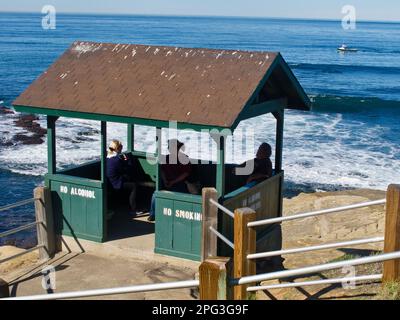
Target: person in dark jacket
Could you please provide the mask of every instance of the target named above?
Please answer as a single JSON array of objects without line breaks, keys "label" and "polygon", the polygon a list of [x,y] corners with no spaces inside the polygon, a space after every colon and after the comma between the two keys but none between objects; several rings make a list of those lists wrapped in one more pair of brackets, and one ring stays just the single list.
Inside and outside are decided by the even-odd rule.
[{"label": "person in dark jacket", "polygon": [[263,181],[269,178],[273,175],[273,171],[271,159],[270,159],[272,152],[271,146],[268,143],[264,142],[259,147],[255,158],[248,161],[240,165],[233,170],[233,174],[238,174],[236,169],[239,167],[246,168],[252,168],[252,173],[247,176],[246,183],[246,187],[251,187],[262,181]]},{"label": "person in dark jacket", "polygon": [[119,191],[126,191],[129,195],[129,201],[130,209],[135,215],[136,211],[136,183],[132,181],[132,179],[129,173],[131,167],[132,169],[132,162],[126,155],[122,154],[122,150],[123,146],[119,140],[112,140],[109,147],[107,158],[106,174],[109,182],[114,190]]}]

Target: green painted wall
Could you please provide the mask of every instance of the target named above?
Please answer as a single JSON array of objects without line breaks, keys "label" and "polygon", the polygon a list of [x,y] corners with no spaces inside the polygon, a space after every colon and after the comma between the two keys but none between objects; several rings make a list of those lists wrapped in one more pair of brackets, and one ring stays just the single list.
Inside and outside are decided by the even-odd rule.
[{"label": "green painted wall", "polygon": [[164,191],[156,192],[156,210],[155,253],[165,254],[192,260],[200,261],[201,257],[202,212],[201,197],[187,194],[173,193]]},{"label": "green painted wall", "polygon": [[57,233],[98,242],[102,242],[106,240],[104,218],[103,189],[85,185],[84,181],[81,183],[71,183],[70,179],[65,179],[61,176],[46,180],[46,183],[50,188],[52,196],[53,211]]}]

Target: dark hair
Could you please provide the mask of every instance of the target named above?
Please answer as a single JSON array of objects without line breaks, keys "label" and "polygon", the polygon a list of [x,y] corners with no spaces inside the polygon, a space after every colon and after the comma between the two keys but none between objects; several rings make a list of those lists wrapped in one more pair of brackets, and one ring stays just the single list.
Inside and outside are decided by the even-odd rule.
[{"label": "dark hair", "polygon": [[270,156],[271,158],[272,152],[272,150],[271,145],[265,142],[263,142],[259,147],[257,153],[262,152],[260,151],[264,151],[269,159]]}]

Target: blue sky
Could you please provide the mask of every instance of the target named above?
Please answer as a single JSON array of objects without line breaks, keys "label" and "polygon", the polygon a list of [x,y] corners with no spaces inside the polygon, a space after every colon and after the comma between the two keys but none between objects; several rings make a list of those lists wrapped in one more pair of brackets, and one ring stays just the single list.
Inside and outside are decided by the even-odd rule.
[{"label": "blue sky", "polygon": [[400,0],[330,0],[326,1],[320,0],[207,0],[81,0],[77,1],[67,0],[0,0],[0,11],[17,11],[40,12],[43,5],[50,4],[55,6],[58,12],[95,13],[153,14],[172,15],[206,15],[229,16],[274,17],[305,18],[332,19],[342,19],[341,8],[345,5],[352,5],[356,7],[358,20],[381,20],[400,21]]}]

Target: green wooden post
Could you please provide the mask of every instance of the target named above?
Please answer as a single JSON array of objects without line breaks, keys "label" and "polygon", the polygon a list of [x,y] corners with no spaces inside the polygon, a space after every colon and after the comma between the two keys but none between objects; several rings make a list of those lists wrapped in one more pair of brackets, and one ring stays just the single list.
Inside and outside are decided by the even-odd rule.
[{"label": "green wooden post", "polygon": [[223,196],[225,193],[225,137],[222,135],[220,135],[215,137],[217,142],[217,156],[216,177],[216,187],[218,194],[218,196]]},{"label": "green wooden post", "polygon": [[107,165],[106,160],[107,162],[107,122],[103,121],[101,121],[101,178],[103,193],[103,206],[102,204],[103,213],[102,211],[103,217],[103,237],[102,235],[103,241],[106,239],[107,235],[107,218],[108,208],[107,197],[108,193],[107,188],[106,165]]},{"label": "green wooden post", "polygon": [[278,112],[274,112],[273,114],[277,121],[276,128],[276,138],[275,159],[275,168],[276,172],[280,172],[282,169],[282,162],[283,146],[283,142],[284,120],[284,109],[283,109]]},{"label": "green wooden post", "polygon": [[233,288],[228,284],[231,278],[232,268],[232,263],[230,257],[210,257],[201,263],[199,267],[199,280],[200,284],[199,286],[200,300],[232,300],[233,294]]},{"label": "green wooden post", "polygon": [[101,180],[103,184],[106,182],[106,168],[107,150],[107,124],[105,121],[101,121]]},{"label": "green wooden post", "polygon": [[134,151],[134,125],[132,124],[128,124],[127,127],[127,151],[131,152]]},{"label": "green wooden post", "polygon": [[59,117],[51,116],[47,116],[47,142],[48,148],[47,146],[48,152],[48,173],[51,174],[55,174],[56,172],[56,129],[55,125],[58,118]]},{"label": "green wooden post", "polygon": [[161,175],[160,171],[161,167],[160,168],[161,163],[162,151],[162,129],[159,127],[157,127],[156,132],[156,136],[157,148],[156,153],[157,157],[156,181],[156,191],[160,190],[160,185]]}]

